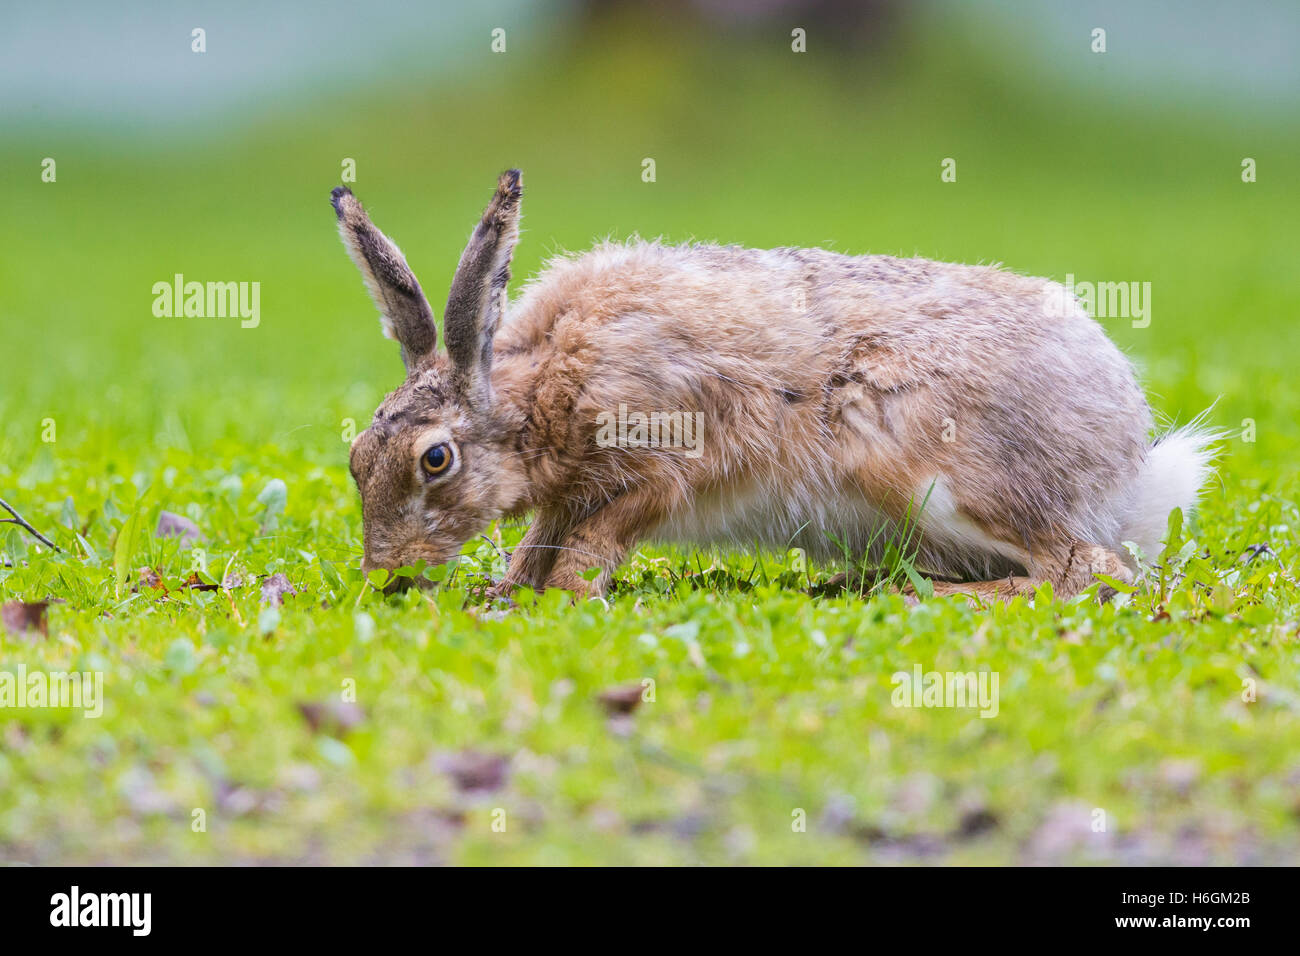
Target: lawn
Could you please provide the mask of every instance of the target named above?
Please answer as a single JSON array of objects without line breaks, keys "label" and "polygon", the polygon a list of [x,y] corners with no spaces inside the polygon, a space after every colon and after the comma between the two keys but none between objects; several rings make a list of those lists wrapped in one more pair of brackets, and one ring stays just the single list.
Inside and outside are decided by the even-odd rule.
[{"label": "lawn", "polygon": [[[645,26],[457,79],[250,105],[233,117],[181,119],[169,132],[17,123],[0,143],[8,209],[0,224],[0,496],[62,549],[54,554],[13,524],[0,525],[0,602],[50,602],[39,628],[0,627],[0,671],[102,673],[102,715],[71,708],[0,708],[0,863],[1293,863],[1300,853],[1300,651],[1296,573],[1299,301],[1298,128],[1246,111],[1175,109],[1001,73],[979,58],[978,44],[942,34],[865,64],[846,64]],[[400,378],[400,362],[338,241],[328,198],[346,157],[357,161],[356,190],[378,225],[399,242],[438,308],[462,245],[501,168],[522,167],[528,190],[515,276],[533,275],[553,252],[631,233],[989,262],[1056,279],[1151,282],[1151,324],[1101,319],[1138,366],[1159,414],[1183,422],[1213,404],[1210,421],[1226,431],[1219,476],[1145,584],[1109,605],[1050,597],[978,609],[959,601],[823,593],[839,565],[806,565],[799,554],[705,553],[644,546],[621,572],[607,606],[550,592],[508,607],[481,600],[524,527],[494,526],[432,590],[386,597],[360,574],[360,504],[347,472],[347,440]],[[188,279],[261,282],[260,320],[155,317],[151,287],[180,273]],[[999,677],[999,711],[894,706],[894,673],[986,671]],[[155,534],[162,511],[192,520],[198,540]],[[1242,158],[1257,159],[1258,182],[1241,182]],[[42,182],[41,158],[57,159],[57,181]],[[946,157],[957,159],[957,182],[940,182]]]}]

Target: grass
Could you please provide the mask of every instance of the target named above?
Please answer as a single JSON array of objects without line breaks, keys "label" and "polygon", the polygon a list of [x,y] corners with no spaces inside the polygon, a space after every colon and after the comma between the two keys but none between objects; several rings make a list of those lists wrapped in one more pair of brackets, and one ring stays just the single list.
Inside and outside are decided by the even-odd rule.
[{"label": "grass", "polygon": [[[158,140],[31,126],[0,144],[11,179],[0,269],[5,354],[0,392],[0,494],[64,550],[51,555],[15,526],[0,525],[0,601],[50,601],[46,634],[0,630],[0,668],[103,673],[104,715],[92,720],[69,708],[0,709],[0,862],[437,862],[442,863],[1285,862],[1300,852],[1296,439],[1297,184],[1283,172],[1298,149],[1295,130],[1245,117],[1168,114],[1010,81],[952,37],[902,38],[890,61],[865,68],[765,54],[721,40],[667,36],[652,24],[610,33],[546,64],[527,60],[438,89],[359,91],[342,100],[283,105],[218,132],[196,119]],[[796,554],[708,554],[644,547],[620,573],[608,607],[548,593],[508,611],[477,599],[523,528],[493,527],[434,591],[385,598],[360,576],[360,511],[347,475],[344,432],[363,423],[401,367],[336,239],[326,198],[345,156],[358,159],[357,193],[406,251],[435,306],[442,301],[460,245],[501,167],[521,165],[530,186],[517,275],[533,273],[550,252],[629,232],[1000,262],[1028,274],[1153,282],[1153,324],[1104,323],[1138,364],[1160,413],[1184,422],[1215,401],[1212,422],[1229,430],[1218,481],[1144,586],[1109,605],[1039,598],[980,610],[956,601],[821,593],[840,566],[809,566]],[[179,271],[194,279],[262,281],[262,323],[152,317],[150,287]],[[998,673],[1000,711],[894,707],[892,674],[922,670]],[[162,510],[192,518],[203,534],[194,548],[153,534]],[[278,608],[263,600],[263,582],[282,573],[294,588]],[[1259,159],[1260,182],[1239,182],[1244,155]],[[939,160],[957,157],[958,183],[940,184]],[[39,159],[58,159],[57,183],[39,181]],[[643,157],[657,158],[657,182],[640,181]]]}]

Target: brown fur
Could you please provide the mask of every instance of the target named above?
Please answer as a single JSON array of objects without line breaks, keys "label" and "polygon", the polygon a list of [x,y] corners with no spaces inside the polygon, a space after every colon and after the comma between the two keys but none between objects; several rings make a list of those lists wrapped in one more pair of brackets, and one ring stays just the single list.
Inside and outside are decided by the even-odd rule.
[{"label": "brown fur", "polygon": [[[432,313],[397,249],[372,226],[350,191],[334,191],[342,234],[384,316],[385,329],[402,344],[409,375],[354,444],[350,462],[362,496],[366,567],[446,561],[492,519],[536,513],[498,591],[524,585],[603,595],[613,573],[643,538],[804,548],[815,555],[839,555],[841,542],[857,555],[877,557],[885,540],[919,519],[918,562],[930,571],[976,582],[935,589],[1006,598],[1049,580],[1062,597],[1079,592],[1099,574],[1132,579],[1120,542],[1133,535],[1148,549],[1169,500],[1189,508],[1205,473],[1207,435],[1177,432],[1158,458],[1148,442],[1152,418],[1128,363],[1094,322],[1054,283],[987,267],[801,249],[756,250],[703,244],[611,243],[553,262],[503,315],[511,252],[518,233],[521,181],[513,170],[504,175],[460,262],[444,319],[449,355],[436,353]],[[621,406],[644,412],[702,413],[703,437],[698,458],[681,448],[601,447],[598,422]],[[433,441],[451,441],[458,461],[446,476],[427,479],[417,461]]]}]

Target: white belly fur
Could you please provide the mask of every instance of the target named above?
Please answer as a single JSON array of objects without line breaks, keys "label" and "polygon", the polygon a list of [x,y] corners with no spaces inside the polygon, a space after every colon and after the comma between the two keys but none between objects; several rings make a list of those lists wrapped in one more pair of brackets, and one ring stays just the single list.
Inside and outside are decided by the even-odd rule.
[{"label": "white belly fur", "polygon": [[870,550],[873,539],[880,548],[894,530],[891,522],[855,489],[824,490],[807,488],[775,494],[752,486],[704,495],[666,519],[651,535],[658,540],[701,547],[714,546],[748,549],[756,545],[777,550],[799,547],[817,558],[842,558],[844,553],[837,540],[846,544],[851,555],[859,556]]},{"label": "white belly fur", "polygon": [[936,572],[1001,575],[1009,564],[1027,567],[1029,556],[1021,547],[992,538],[958,510],[950,488],[941,475],[915,490],[911,537],[905,545],[906,531],[853,488],[785,490],[779,494],[751,486],[701,496],[666,519],[651,533],[655,540],[691,546],[748,549],[756,545],[779,551],[798,546],[817,559],[842,559],[845,545],[851,558],[879,559],[886,543],[892,540],[909,553],[920,551],[921,566]]}]

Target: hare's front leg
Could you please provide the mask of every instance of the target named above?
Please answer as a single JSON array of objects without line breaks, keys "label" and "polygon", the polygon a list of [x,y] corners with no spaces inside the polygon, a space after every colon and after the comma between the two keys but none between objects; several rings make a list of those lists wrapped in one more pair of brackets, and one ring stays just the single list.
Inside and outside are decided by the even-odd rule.
[{"label": "hare's front leg", "polygon": [[505,577],[489,591],[489,598],[507,597],[517,586],[540,589],[546,581],[566,536],[573,525],[573,517],[569,511],[561,509],[544,509],[537,512],[529,529],[510,554],[509,565]]},{"label": "hare's front leg", "polygon": [[[614,571],[621,565],[637,542],[660,521],[666,512],[667,504],[662,493],[639,490],[626,493],[606,504],[574,525],[555,556],[555,561],[546,580],[547,587],[569,590],[579,597],[604,596]],[[589,582],[583,575],[595,567],[599,573]]]}]

